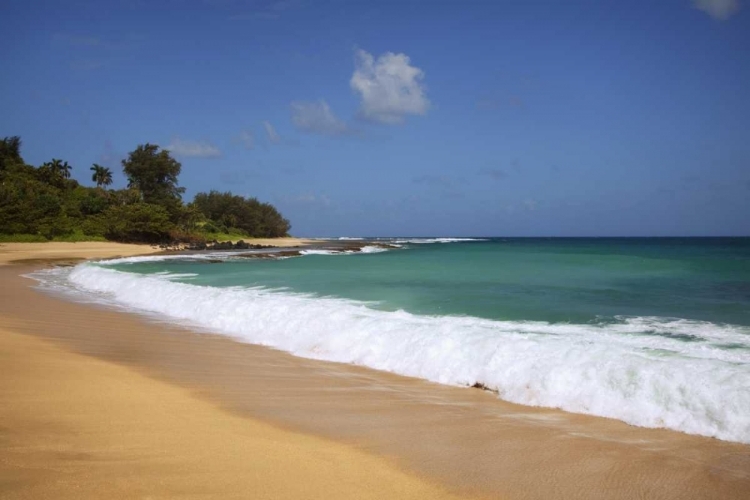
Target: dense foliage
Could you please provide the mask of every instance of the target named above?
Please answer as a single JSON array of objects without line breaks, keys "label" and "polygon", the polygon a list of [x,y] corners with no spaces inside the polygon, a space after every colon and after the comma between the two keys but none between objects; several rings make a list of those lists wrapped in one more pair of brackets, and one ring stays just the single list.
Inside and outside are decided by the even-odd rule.
[{"label": "dense foliage", "polygon": [[280,237],[285,235],[289,228],[289,224],[271,204],[259,202],[256,198],[247,199],[229,192],[221,193],[213,190],[208,193],[198,193],[190,206],[196,210],[219,227],[210,228],[216,231],[226,232],[233,227],[248,233],[264,237]]},{"label": "dense foliage", "polygon": [[36,168],[25,163],[21,156],[21,140],[17,136],[0,140],[0,240],[16,239],[30,241],[45,239],[107,239],[132,242],[160,242],[191,241],[216,238],[229,233],[241,237],[279,237],[288,234],[291,225],[272,205],[228,193],[198,193],[192,203],[184,204],[182,200],[184,189],[177,184],[181,166],[169,153],[152,144],[140,145],[121,163],[129,184],[127,189],[116,190],[106,189],[112,182],[112,171],[95,163],[90,169],[95,187],[84,187],[71,178],[72,166],[62,160],[54,159]]}]

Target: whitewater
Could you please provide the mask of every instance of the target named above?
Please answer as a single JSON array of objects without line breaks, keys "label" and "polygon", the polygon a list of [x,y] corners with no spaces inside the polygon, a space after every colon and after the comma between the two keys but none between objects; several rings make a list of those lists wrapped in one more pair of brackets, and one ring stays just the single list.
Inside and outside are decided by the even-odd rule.
[{"label": "whitewater", "polygon": [[[469,316],[416,314],[400,310],[380,310],[368,302],[255,286],[214,287],[189,283],[198,274],[165,272],[140,274],[113,269],[104,264],[87,263],[74,267],[40,271],[33,276],[45,286],[73,294],[79,299],[102,302],[228,336],[238,341],[272,347],[303,357],[359,365],[444,384],[467,386],[478,384],[496,392],[501,399],[525,405],[558,408],[567,411],[617,419],[638,426],[667,429],[750,444],[750,329],[746,326],[652,316],[617,316],[615,321],[579,323],[553,323],[545,321],[504,321]],[[127,262],[151,262],[160,258],[129,258]]]}]

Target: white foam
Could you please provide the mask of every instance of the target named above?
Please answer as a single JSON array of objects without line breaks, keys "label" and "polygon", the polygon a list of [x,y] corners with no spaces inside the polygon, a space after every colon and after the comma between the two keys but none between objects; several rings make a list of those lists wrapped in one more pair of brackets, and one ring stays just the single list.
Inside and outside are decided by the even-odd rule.
[{"label": "white foam", "polygon": [[[272,346],[300,356],[356,364],[447,384],[472,385],[477,382],[497,391],[502,399],[528,405],[554,407],[569,411],[614,418],[644,427],[661,427],[750,444],[750,328],[684,320],[657,318],[621,318],[617,324],[552,324],[541,322],[495,321],[471,317],[421,316],[401,311],[389,312],[372,309],[358,302],[259,289],[206,287],[170,281],[162,277],[125,273],[85,263],[72,269],[57,269],[36,274],[51,284],[67,283],[86,293],[142,312],[153,313],[233,337],[239,341]],[[737,349],[720,348],[716,342],[743,346]],[[694,341],[679,340],[678,336],[690,336]]]},{"label": "white foam", "polygon": [[250,253],[265,253],[268,251],[256,251],[244,250],[242,251],[230,251],[212,252],[190,253],[163,255],[139,256],[111,259],[99,262],[103,264],[107,265],[112,264],[124,264],[165,261],[174,260],[229,260]]},{"label": "white foam", "polygon": [[390,250],[387,248],[382,247],[378,246],[365,246],[360,249],[360,253],[377,253],[386,252]]},{"label": "white foam", "polygon": [[487,239],[475,238],[452,238],[447,237],[443,238],[419,238],[397,239],[393,241],[396,243],[426,244],[441,243],[456,243],[461,242],[484,241],[488,241]]},{"label": "white foam", "polygon": [[354,255],[360,253],[364,253],[364,254],[385,252],[390,249],[379,246],[371,245],[367,245],[358,250],[318,249],[306,249],[300,250],[300,255]]},{"label": "white foam", "polygon": [[335,255],[344,254],[347,252],[337,250],[317,249],[308,249],[304,250],[300,250],[300,255]]},{"label": "white foam", "polygon": [[156,274],[162,278],[171,280],[190,279],[199,276],[198,274],[194,273],[177,273],[161,272]]}]

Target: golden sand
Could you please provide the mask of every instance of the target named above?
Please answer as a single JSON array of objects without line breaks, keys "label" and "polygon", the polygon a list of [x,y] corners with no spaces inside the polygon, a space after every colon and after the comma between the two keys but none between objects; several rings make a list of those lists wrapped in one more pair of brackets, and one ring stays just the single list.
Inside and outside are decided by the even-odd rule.
[{"label": "golden sand", "polygon": [[36,261],[79,261],[87,259],[97,259],[119,257],[125,257],[155,253],[160,251],[159,247],[147,245],[126,244],[110,242],[48,242],[44,243],[0,243],[0,265],[12,263]]},{"label": "golden sand", "polygon": [[401,471],[383,459],[328,440],[284,430],[253,420],[232,415],[180,388],[154,380],[122,366],[66,351],[43,340],[2,329],[0,338],[0,498],[70,499],[101,498],[222,498],[313,499],[452,498],[441,489]]},{"label": "golden sand", "polygon": [[[484,391],[444,386],[354,366],[303,359],[272,350],[145,320],[139,316],[64,301],[30,289],[31,281],[17,275],[31,269],[10,266],[0,269],[0,327],[34,337],[25,345],[21,336],[0,334],[0,498],[43,498],[42,491],[76,492],[91,485],[91,497],[145,497],[150,490],[153,498],[181,496],[226,497],[241,484],[248,485],[239,497],[337,498],[348,484],[350,498],[365,498],[366,491],[379,498],[439,498],[447,490],[463,497],[510,498],[568,498],[745,499],[750,488],[750,446],[662,430],[637,428],[618,421],[509,404]],[[256,460],[267,435],[285,451],[271,457],[271,472]],[[305,456],[336,473],[316,483],[306,479],[315,475]],[[390,473],[413,485],[394,492],[390,489]],[[308,487],[300,490],[295,478],[303,478]],[[81,406],[65,396],[80,394]],[[243,464],[259,464],[260,469],[245,469]]]},{"label": "golden sand", "polygon": [[[47,242],[43,243],[0,243],[0,265],[12,263],[29,263],[45,261],[52,262],[58,262],[63,261],[76,262],[84,260],[123,257],[151,254],[164,251],[157,246],[141,244],[127,244],[112,242]],[[316,241],[290,237],[269,239],[255,238],[249,238],[245,240],[249,244],[279,247],[291,247],[308,245]]]}]

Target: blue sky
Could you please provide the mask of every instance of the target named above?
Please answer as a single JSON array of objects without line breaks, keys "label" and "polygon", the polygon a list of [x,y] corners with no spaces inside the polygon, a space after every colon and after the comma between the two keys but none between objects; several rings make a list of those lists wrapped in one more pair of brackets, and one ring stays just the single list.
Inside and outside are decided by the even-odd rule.
[{"label": "blue sky", "polygon": [[0,136],[21,135],[25,160],[36,166],[56,156],[74,165],[73,176],[88,185],[91,163],[105,164],[115,170],[116,188],[125,186],[119,161],[140,143],[151,142],[170,149],[183,165],[181,180],[188,201],[197,191],[227,190],[274,203],[292,221],[292,233],[299,236],[430,235],[608,236],[613,235],[750,235],[750,7],[740,0],[588,1],[280,1],[215,0],[193,1],[10,1],[0,5],[3,74],[0,78]]}]

